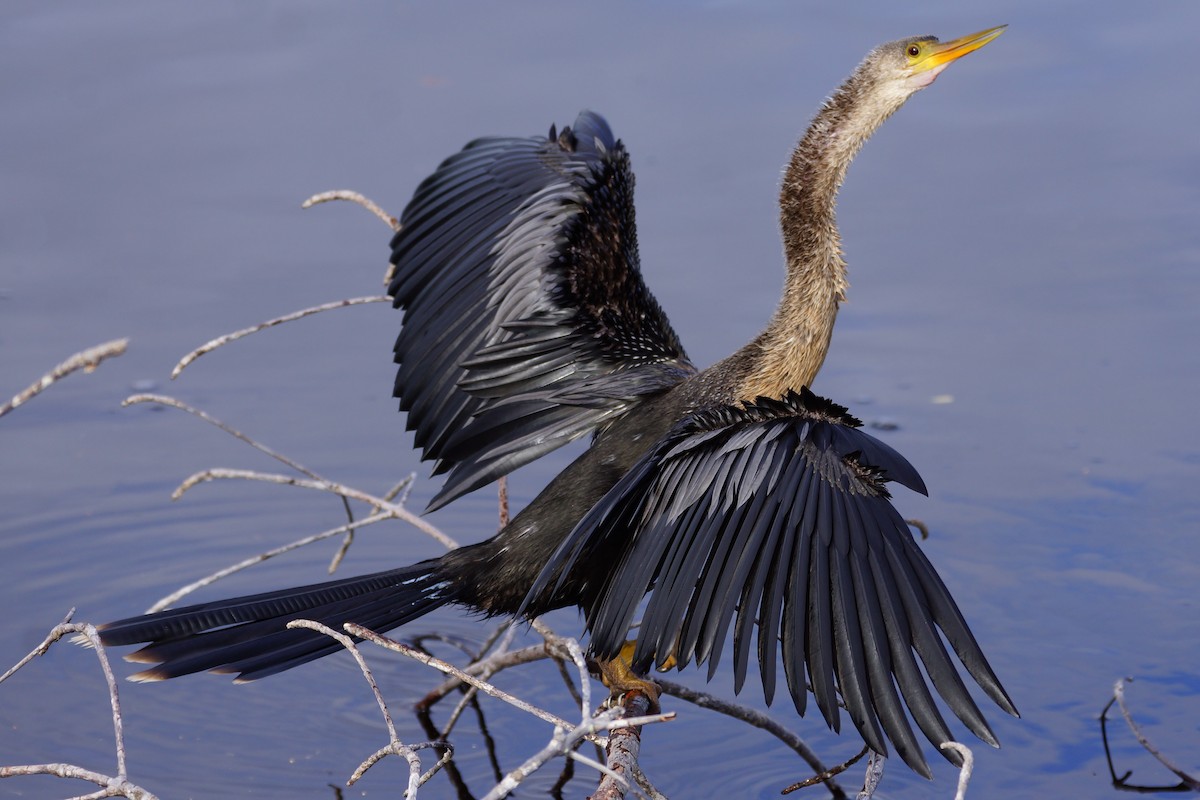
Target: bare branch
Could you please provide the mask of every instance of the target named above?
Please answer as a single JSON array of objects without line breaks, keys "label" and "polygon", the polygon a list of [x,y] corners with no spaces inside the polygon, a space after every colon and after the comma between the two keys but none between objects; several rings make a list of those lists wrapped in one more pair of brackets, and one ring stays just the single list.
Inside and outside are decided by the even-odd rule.
[{"label": "bare branch", "polygon": [[508,479],[507,475],[503,475],[498,479],[497,483],[499,514],[499,528],[502,529],[507,526],[510,518],[509,505],[508,488],[507,483]]},{"label": "bare branch", "polygon": [[242,561],[224,568],[184,586],[155,602],[145,613],[155,613],[173,605],[186,596],[221,579],[272,558],[313,543],[345,533],[351,530],[394,518],[390,512],[373,515],[323,532],[299,539],[287,544],[250,557]]},{"label": "bare branch", "polygon": [[35,775],[49,775],[88,781],[102,787],[100,791],[84,796],[88,798],[125,797],[134,800],[157,800],[155,795],[128,781],[122,719],[117,683],[104,647],[94,626],[90,624],[71,623],[73,608],[61,623],[51,630],[47,637],[25,657],[0,677],[0,684],[34,658],[45,654],[53,644],[66,635],[73,634],[76,642],[90,646],[96,653],[108,687],[113,724],[117,767],[116,777],[104,775],[70,764],[55,763],[0,767],[0,778]]},{"label": "bare branch", "polygon": [[56,641],[68,632],[64,629],[73,617],[75,609],[71,608],[67,613],[62,622],[52,630],[42,642],[0,677],[1,684],[35,658],[45,654]]},{"label": "bare branch", "polygon": [[[830,780],[835,776],[843,772],[863,758],[871,750],[865,744],[862,749],[854,756],[840,764],[818,773],[808,778],[793,784],[781,790],[781,794],[785,795],[797,790],[821,783],[825,783],[832,793],[836,796],[841,790]],[[870,775],[870,764],[867,771]]]},{"label": "bare branch", "polygon": [[[829,771],[821,760],[801,738],[766,715],[745,706],[720,699],[677,683],[655,678],[663,693],[673,696],[742,721],[768,732],[792,749],[806,761],[815,773],[821,774]],[[835,798],[845,798],[846,794],[833,780],[826,780],[826,786]]]},{"label": "bare branch", "polygon": [[145,403],[151,403],[178,409],[193,415],[291,468],[314,479],[322,480],[321,476],[299,463],[203,411],[171,396],[148,393],[130,395],[121,403],[122,407]]},{"label": "bare branch", "polygon": [[[404,506],[416,478],[417,473],[413,472],[399,482],[383,495],[383,499]],[[353,542],[355,529],[351,528],[346,533],[344,540],[331,559],[327,572],[331,575],[337,570]],[[352,514],[349,508],[349,502],[347,498],[342,498],[342,502],[346,505],[347,515],[353,520]],[[399,500],[395,499],[400,496]]]},{"label": "bare branch", "polygon": [[[123,407],[141,403],[153,403],[182,410],[212,425],[289,467],[316,480],[325,480],[322,476],[291,458],[254,439],[241,431],[199,409],[173,397],[155,394],[136,394],[125,399],[122,403]],[[332,558],[327,570],[330,575],[334,573],[354,540],[354,514],[346,497],[340,499],[350,525],[345,529],[346,537],[342,544]],[[415,478],[415,472],[406,477],[384,498],[389,500],[397,493],[411,486]]]},{"label": "bare branch", "polygon": [[870,755],[864,777],[863,789],[856,795],[856,800],[870,800],[881,782],[887,761],[886,757],[875,751],[865,748]]},{"label": "bare branch", "polygon": [[[640,728],[631,726],[611,732],[606,750],[607,764],[611,772],[605,776],[592,796],[592,800],[623,800],[626,792],[630,787],[633,770],[637,765],[640,751]],[[635,717],[645,716],[649,709],[649,699],[643,692],[630,692],[626,698],[625,712]]]},{"label": "bare branch", "polygon": [[[581,709],[581,722],[573,727],[564,720],[507,693],[463,670],[422,651],[379,635],[359,625],[348,623],[343,627],[352,635],[405,655],[453,676],[477,690],[554,724],[556,729],[550,743],[516,769],[508,772],[485,798],[500,798],[506,796],[527,777],[556,756],[565,755],[596,767],[614,783],[621,792],[610,797],[623,797],[630,781],[618,771],[592,761],[574,752],[579,743],[585,739],[604,741],[596,735],[603,730],[612,732],[607,739],[610,748],[615,736],[624,750],[623,756],[613,752],[626,775],[632,775],[637,766],[637,747],[628,744],[644,724],[667,721],[674,718],[675,714],[635,715],[629,718],[623,708],[610,709],[594,717],[589,714],[590,692],[587,682],[587,667],[581,648],[574,640],[554,636],[542,646],[543,653],[552,648],[567,650],[570,659],[580,672],[585,687]],[[477,662],[467,669],[483,671],[484,662]],[[489,659],[494,663],[497,656],[508,655],[501,651]]]},{"label": "bare branch", "polygon": [[384,699],[369,667],[354,641],[347,635],[315,621],[298,618],[287,623],[287,628],[304,628],[318,632],[333,638],[352,654],[372,691],[385,722],[389,736],[389,744],[369,756],[355,771],[347,781],[347,785],[354,785],[370,767],[391,753],[403,757],[409,762],[410,773],[406,795],[410,800],[415,799],[418,788],[434,774],[449,756],[445,756],[427,773],[422,776],[420,759],[416,754],[417,750],[440,746],[444,744],[429,742],[409,746],[403,743],[399,738]]},{"label": "bare branch", "polygon": [[301,207],[307,209],[319,204],[332,201],[347,201],[352,202],[366,209],[384,222],[394,231],[399,231],[401,226],[397,218],[388,214],[373,201],[358,192],[351,190],[332,190],[313,195],[304,201]]},{"label": "bare branch", "polygon": [[76,800],[91,800],[91,798],[124,797],[134,800],[158,800],[155,795],[123,778],[115,778],[73,765],[60,763],[49,763],[34,765],[6,766],[0,767],[0,778],[36,775],[50,775],[64,778],[81,780],[96,784],[104,788],[97,792],[73,799]]},{"label": "bare branch", "polygon": [[[1099,718],[1104,746],[1113,786],[1118,789],[1139,792],[1155,792],[1200,791],[1200,781],[1177,766],[1157,749],[1142,732],[1140,728],[1134,721],[1125,703],[1124,693],[1125,683],[1132,682],[1133,678],[1124,678],[1115,682],[1113,696],[1105,706]],[[1119,777],[1115,773],[1107,736],[1107,713],[1114,703],[1117,703],[1127,724],[1142,747],[1165,767],[1180,778],[1180,783],[1169,786],[1139,786],[1127,783],[1133,771],[1127,771]]]},{"label": "bare branch", "polygon": [[267,328],[329,310],[370,303],[391,302],[391,298],[384,296],[371,296],[340,300],[304,309],[271,319],[253,326],[229,333],[211,340],[184,356],[172,370],[171,379],[177,378],[185,368],[199,357],[224,345]]},{"label": "bare branch", "polygon": [[[508,795],[525,779],[554,757],[570,753],[574,743],[585,737],[615,718],[620,713],[620,709],[611,709],[592,719],[573,728],[557,728],[549,743],[541,750],[517,768],[508,773],[482,800],[500,800]],[[590,763],[589,759],[579,758],[584,763]],[[591,762],[592,766],[604,768]]]},{"label": "bare branch", "polygon": [[416,514],[401,506],[341,484],[323,480],[306,480],[278,474],[235,469],[209,469],[194,474],[185,480],[172,494],[172,499],[178,499],[187,491],[198,484],[214,480],[231,479],[254,480],[330,492],[340,496],[361,501],[412,525],[452,550],[458,543]]},{"label": "bare branch", "polygon": [[98,345],[72,355],[38,380],[17,394],[8,402],[0,406],[0,418],[42,392],[50,386],[66,376],[81,369],[87,372],[93,372],[103,360],[123,354],[128,346],[129,338],[123,338]]},{"label": "bare branch", "polygon": [[[529,646],[518,650],[492,654],[486,658],[475,662],[462,669],[468,675],[486,678],[507,668],[546,659],[552,657],[546,643]],[[463,684],[463,680],[453,676],[428,693],[416,704],[419,709],[427,709]]]},{"label": "bare branch", "polygon": [[411,658],[457,678],[464,683],[477,687],[493,698],[500,700],[565,730],[571,730],[575,726],[560,717],[530,704],[476,677],[449,663],[400,642],[387,638],[359,625],[349,623],[344,627],[352,635]]},{"label": "bare branch", "polygon": [[940,749],[956,752],[961,758],[963,763],[960,771],[956,789],[955,800],[965,800],[967,788],[972,775],[974,762],[973,753],[966,745],[953,741],[948,741],[938,745]]}]

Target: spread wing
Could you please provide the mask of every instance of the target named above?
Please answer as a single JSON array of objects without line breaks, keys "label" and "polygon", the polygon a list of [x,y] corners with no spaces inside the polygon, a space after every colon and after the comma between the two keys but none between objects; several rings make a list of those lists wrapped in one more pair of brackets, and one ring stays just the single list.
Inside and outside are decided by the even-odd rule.
[{"label": "spread wing", "polygon": [[648,395],[663,391],[695,371],[660,306],[647,289],[640,274],[633,203],[633,178],[627,153],[600,115],[583,111],[572,127],[546,137],[477,139],[443,163],[418,189],[401,217],[401,228],[391,244],[395,276],[388,289],[397,307],[405,310],[404,326],[394,346],[398,372],[394,389],[425,459],[436,459],[435,474],[450,470],[446,485],[429,506],[434,509],[604,424]]},{"label": "spread wing", "polygon": [[741,689],[755,648],[767,702],[775,692],[777,650],[781,651],[785,680],[798,712],[804,714],[809,688],[828,725],[839,730],[838,694],[863,738],[875,751],[886,754],[885,735],[913,770],[930,775],[900,701],[934,745],[952,739],[921,671],[961,721],[985,741],[996,742],[943,644],[943,635],[976,681],[1005,711],[1016,713],[947,590],[890,501],[884,482],[894,481],[924,494],[924,483],[910,464],[890,447],[862,432],[845,410],[806,391],[781,399],[698,411],[668,434],[584,517],[539,578],[531,597],[581,561],[611,563],[600,585],[585,587],[585,608],[593,653],[605,659],[617,655],[644,594],[652,589],[637,636],[633,667],[641,672],[674,656],[679,667],[708,660],[711,679],[731,627],[736,690]]}]

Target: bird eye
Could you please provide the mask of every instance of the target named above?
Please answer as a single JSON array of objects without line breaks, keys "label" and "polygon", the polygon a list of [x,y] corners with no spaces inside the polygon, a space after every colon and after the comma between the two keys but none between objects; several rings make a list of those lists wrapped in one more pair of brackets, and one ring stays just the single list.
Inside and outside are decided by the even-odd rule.
[{"label": "bird eye", "polygon": [[920,49],[919,45],[915,44],[910,44],[907,49],[907,56],[914,58],[920,55]]}]

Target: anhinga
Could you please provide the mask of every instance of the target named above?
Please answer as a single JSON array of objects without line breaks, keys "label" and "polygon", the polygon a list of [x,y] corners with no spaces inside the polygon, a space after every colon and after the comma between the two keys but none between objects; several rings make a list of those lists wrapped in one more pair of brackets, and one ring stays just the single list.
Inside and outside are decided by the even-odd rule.
[{"label": "anhinga", "polygon": [[495,537],[417,564],[364,576],[183,608],[111,623],[100,630],[106,644],[150,643],[129,658],[158,665],[134,676],[152,681],[210,669],[254,680],[339,650],[328,637],[283,626],[296,616],[386,631],[445,604],[527,617],[574,604],[584,611],[592,653],[599,661],[616,659],[639,607],[649,591],[632,657],[632,669],[708,662],[711,677],[731,628],[736,689],[742,686],[754,652],[768,702],[775,692],[777,657],[796,709],[803,715],[809,690],[828,725],[839,729],[839,696],[867,745],[886,754],[886,737],[914,770],[930,774],[903,707],[934,745],[953,739],[921,671],[956,715],[985,742],[997,742],[942,643],[948,642],[971,676],[1003,710],[1016,713],[950,595],[889,499],[887,481],[925,493],[918,472],[892,448],[865,434],[844,409],[807,390],[823,361],[847,283],[833,205],[847,166],[873,131],[951,62],[1000,35],[997,28],[944,43],[928,35],[876,47],[823,106],[792,155],[781,189],[781,223],[788,267],[782,302],[764,331],[736,353],[703,371],[695,369],[639,272],[629,156],[601,117],[588,111],[548,138],[480,138],[446,161],[418,187],[391,245],[395,276],[388,291],[406,316],[395,346],[396,390],[424,456],[449,475],[433,509],[587,433],[593,443]]}]

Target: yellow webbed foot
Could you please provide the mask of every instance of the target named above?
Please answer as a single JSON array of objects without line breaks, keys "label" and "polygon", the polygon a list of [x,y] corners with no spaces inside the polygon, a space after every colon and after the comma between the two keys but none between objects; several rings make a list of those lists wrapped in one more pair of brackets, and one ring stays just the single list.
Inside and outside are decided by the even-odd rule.
[{"label": "yellow webbed foot", "polygon": [[628,692],[641,692],[649,699],[651,713],[658,713],[660,709],[659,699],[660,691],[658,685],[648,678],[637,674],[632,668],[632,659],[636,642],[632,640],[625,642],[618,656],[610,660],[595,660],[602,681],[610,690],[614,699],[623,699]]}]

